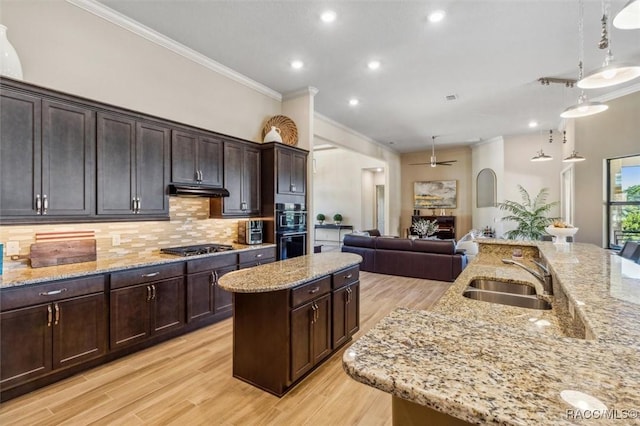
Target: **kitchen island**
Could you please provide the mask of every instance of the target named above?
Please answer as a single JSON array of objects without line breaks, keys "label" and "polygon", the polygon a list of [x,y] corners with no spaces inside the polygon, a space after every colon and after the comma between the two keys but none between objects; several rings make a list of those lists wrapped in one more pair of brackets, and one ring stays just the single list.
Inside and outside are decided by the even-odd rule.
[{"label": "kitchen island", "polygon": [[[394,424],[408,424],[436,420],[436,424],[488,423],[521,425],[532,424],[598,424],[616,419],[616,424],[637,424],[640,410],[640,316],[638,309],[640,290],[640,266],[605,250],[586,244],[496,242],[480,244],[480,254],[463,272],[431,312],[397,309],[345,351],[343,362],[344,369],[353,379],[392,394]],[[534,287],[539,298],[551,301],[553,310],[536,310],[474,300],[463,296],[470,283],[476,278],[492,278]],[[501,258],[511,258],[512,249],[518,247],[525,252],[523,263],[531,265],[531,256],[541,256],[553,275],[553,295],[543,295],[541,284],[527,271],[502,263]]]},{"label": "kitchen island", "polygon": [[358,254],[332,252],[306,255],[255,267],[250,269],[231,272],[220,278],[220,287],[233,293],[233,373],[235,377],[277,396],[283,396],[349,340],[359,328],[359,271],[358,266],[362,259]]}]

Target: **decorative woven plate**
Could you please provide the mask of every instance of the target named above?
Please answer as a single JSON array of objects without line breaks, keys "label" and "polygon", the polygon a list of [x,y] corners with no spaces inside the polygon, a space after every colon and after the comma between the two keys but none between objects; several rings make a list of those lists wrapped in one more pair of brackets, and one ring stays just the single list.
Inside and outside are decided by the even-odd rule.
[{"label": "decorative woven plate", "polygon": [[272,126],[274,126],[280,129],[280,133],[283,143],[290,145],[297,145],[298,139],[298,135],[297,128],[293,120],[283,115],[277,115],[272,117],[267,121],[262,130],[262,139],[264,140],[265,135],[270,131]]}]

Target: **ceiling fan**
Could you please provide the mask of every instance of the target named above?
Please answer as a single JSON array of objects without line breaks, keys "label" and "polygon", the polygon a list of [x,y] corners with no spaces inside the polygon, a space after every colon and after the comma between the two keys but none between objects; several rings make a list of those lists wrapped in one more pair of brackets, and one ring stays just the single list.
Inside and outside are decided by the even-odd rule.
[{"label": "ceiling fan", "polygon": [[435,167],[438,165],[442,165],[449,166],[453,164],[451,163],[457,162],[457,160],[453,160],[439,161],[439,163],[436,159],[435,150],[435,140],[436,136],[432,136],[432,154],[430,158],[430,162],[428,163],[411,163],[408,165],[425,165],[429,164],[431,167]]}]

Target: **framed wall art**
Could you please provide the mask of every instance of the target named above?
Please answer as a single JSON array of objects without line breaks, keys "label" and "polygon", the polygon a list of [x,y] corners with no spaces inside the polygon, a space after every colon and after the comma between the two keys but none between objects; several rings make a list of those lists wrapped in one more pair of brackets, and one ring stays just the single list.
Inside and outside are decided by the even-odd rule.
[{"label": "framed wall art", "polygon": [[444,208],[453,209],[457,207],[456,201],[457,199],[457,180],[444,180],[442,181],[418,181],[414,182],[414,209],[423,209]]}]

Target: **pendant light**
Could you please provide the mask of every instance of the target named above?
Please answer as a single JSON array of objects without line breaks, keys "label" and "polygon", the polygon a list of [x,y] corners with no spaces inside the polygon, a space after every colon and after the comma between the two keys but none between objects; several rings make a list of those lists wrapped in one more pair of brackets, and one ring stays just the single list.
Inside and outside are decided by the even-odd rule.
[{"label": "pendant light", "polygon": [[[533,157],[532,157],[530,161],[535,162],[542,162],[549,161],[553,160],[553,157],[545,154],[542,148],[536,153],[537,154]],[[553,131],[549,129],[549,143],[553,143]]]},{"label": "pendant light", "polygon": [[621,29],[640,29],[640,0],[629,0],[626,4],[616,16],[614,17],[613,24],[616,28]]},{"label": "pendant light", "polygon": [[603,15],[601,19],[602,30],[601,31],[601,38],[599,45],[599,49],[607,49],[607,53],[603,65],[583,78],[579,79],[577,84],[579,88],[588,89],[604,88],[627,82],[636,78],[640,77],[640,65],[628,63],[620,63],[614,60],[611,47],[611,43],[607,26],[609,13],[609,0],[603,0]]},{"label": "pendant light", "polygon": [[437,163],[437,162],[435,154],[435,136],[432,136],[432,154],[430,160],[430,166],[434,168],[436,167]]},{"label": "pendant light", "polygon": [[[598,102],[593,102],[589,101],[583,89],[576,104],[569,107],[563,111],[560,115],[563,118],[578,118],[593,115],[604,111],[608,109],[608,105]],[[584,45],[583,22],[584,13],[582,0],[579,0],[579,17],[578,24],[579,46],[579,70],[578,81],[582,80],[583,76],[583,63],[582,59],[584,55]]]},{"label": "pendant light", "polygon": [[580,162],[585,160],[585,158],[579,155],[578,155],[577,151],[573,150],[570,156],[567,157],[562,160],[564,162]]}]

